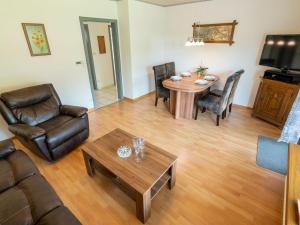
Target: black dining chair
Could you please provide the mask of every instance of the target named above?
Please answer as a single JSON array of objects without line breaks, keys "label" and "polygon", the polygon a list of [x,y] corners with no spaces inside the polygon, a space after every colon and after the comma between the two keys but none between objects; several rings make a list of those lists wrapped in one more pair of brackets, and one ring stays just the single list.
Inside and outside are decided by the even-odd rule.
[{"label": "black dining chair", "polygon": [[[228,106],[227,106],[229,110],[230,113],[232,111],[232,107],[234,98],[238,84],[240,80],[241,76],[245,71],[243,70],[241,70],[236,73],[236,77],[230,96],[228,102]],[[223,90],[215,89],[209,92],[211,93],[208,94],[214,95],[218,97],[221,97]],[[226,107],[225,114],[224,116],[226,117],[227,108]]]},{"label": "black dining chair", "polygon": [[169,77],[174,76],[176,75],[175,64],[174,62],[169,62],[171,63],[166,63],[165,66],[166,66],[166,70],[167,78],[171,78]]},{"label": "black dining chair", "polygon": [[228,103],[234,84],[235,80],[237,79],[238,75],[239,74],[243,73],[243,71],[239,71],[228,77],[225,85],[221,95],[220,97],[213,95],[209,94],[205,96],[198,99],[196,104],[197,106],[196,111],[195,120],[197,120],[199,108],[200,106],[202,109],[202,113],[204,113],[207,109],[217,115],[216,124],[218,127],[219,125],[220,117],[224,118],[225,116],[225,111],[228,105]]},{"label": "black dining chair", "polygon": [[155,80],[156,95],[155,102],[155,106],[157,106],[158,100],[159,98],[163,98],[164,102],[168,100],[170,97],[170,91],[167,89],[163,87],[162,82],[166,79],[168,78],[167,73],[166,65],[165,64],[156,66],[153,67]]}]

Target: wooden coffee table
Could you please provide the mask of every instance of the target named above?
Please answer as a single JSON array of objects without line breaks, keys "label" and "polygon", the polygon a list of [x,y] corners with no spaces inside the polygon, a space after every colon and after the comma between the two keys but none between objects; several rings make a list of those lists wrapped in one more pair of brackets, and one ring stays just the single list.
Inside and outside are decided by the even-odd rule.
[{"label": "wooden coffee table", "polygon": [[[85,144],[82,148],[82,150],[88,174],[92,177],[95,173],[95,168],[98,169],[105,174],[110,176],[130,197],[136,201],[136,215],[139,220],[144,223],[147,221],[151,214],[151,201],[167,183],[169,190],[173,188],[175,184],[176,163],[177,157],[145,141],[145,158],[139,162],[135,162],[132,141],[134,136],[120,129],[116,129],[93,142]],[[125,159],[120,158],[117,154],[117,149],[122,145],[129,145],[132,149],[132,154],[129,158]]]}]

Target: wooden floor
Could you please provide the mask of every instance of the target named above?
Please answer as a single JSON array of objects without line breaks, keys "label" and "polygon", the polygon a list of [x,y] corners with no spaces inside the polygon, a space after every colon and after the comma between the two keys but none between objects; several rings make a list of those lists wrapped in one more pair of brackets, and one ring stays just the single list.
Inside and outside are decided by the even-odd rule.
[{"label": "wooden floor", "polygon": [[[272,137],[279,137],[279,129],[260,120],[251,117],[251,110],[234,107],[233,112],[225,121],[221,121],[220,127],[215,127],[214,116],[209,113],[200,114],[198,120],[174,120],[167,110],[165,105],[160,101],[157,108],[154,107],[154,97],[150,96],[134,103],[125,101],[108,106],[90,113],[90,127],[91,133],[89,142],[105,134],[118,127],[132,133],[143,137],[154,144],[178,156],[177,181],[175,188],[171,191],[165,188],[154,200],[152,206],[152,215],[147,224],[152,225],[192,225],[280,225],[283,201],[284,177],[258,167],[255,163],[258,135],[264,135]],[[135,203],[105,177],[97,175],[93,179],[87,175],[80,149],[76,150],[56,163],[50,164],[38,158],[26,150],[38,165],[41,171],[55,189],[64,202],[80,220],[85,225],[96,225],[100,224],[111,225],[123,224],[130,225],[141,224],[135,217]]]}]

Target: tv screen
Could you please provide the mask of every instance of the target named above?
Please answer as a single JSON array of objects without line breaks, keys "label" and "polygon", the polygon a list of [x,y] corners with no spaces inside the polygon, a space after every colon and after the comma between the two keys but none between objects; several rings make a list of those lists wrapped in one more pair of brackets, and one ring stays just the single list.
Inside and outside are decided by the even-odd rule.
[{"label": "tv screen", "polygon": [[260,61],[260,65],[268,66],[286,70],[295,70],[300,71],[300,35],[267,35],[266,39],[261,57]]}]

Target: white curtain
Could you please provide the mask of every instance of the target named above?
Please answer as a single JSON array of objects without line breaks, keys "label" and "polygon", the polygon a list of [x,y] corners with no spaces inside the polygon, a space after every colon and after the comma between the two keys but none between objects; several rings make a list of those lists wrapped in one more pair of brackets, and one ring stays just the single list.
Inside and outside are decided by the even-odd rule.
[{"label": "white curtain", "polygon": [[290,113],[283,129],[281,136],[278,141],[294,144],[297,144],[299,140],[300,136],[300,91],[294,103]]}]

